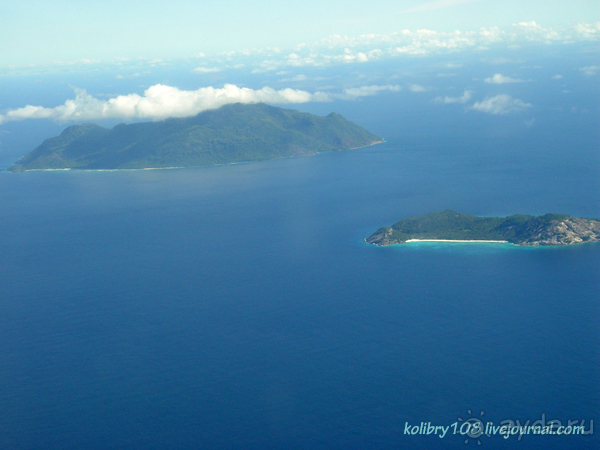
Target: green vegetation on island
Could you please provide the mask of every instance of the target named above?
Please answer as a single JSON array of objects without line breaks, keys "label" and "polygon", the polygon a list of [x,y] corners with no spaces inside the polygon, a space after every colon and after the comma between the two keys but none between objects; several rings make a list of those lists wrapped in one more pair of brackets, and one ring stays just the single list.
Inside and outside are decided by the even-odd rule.
[{"label": "green vegetation on island", "polygon": [[401,220],[390,227],[382,227],[365,240],[369,243],[382,246],[404,243],[410,240],[448,240],[481,241],[504,241],[519,245],[566,245],[600,240],[600,221],[595,219],[576,218],[565,214],[546,214],[541,216],[517,215],[505,217],[477,217],[448,210],[440,212],[432,212],[426,215],[413,217]]},{"label": "green vegetation on island", "polygon": [[200,113],[194,117],[170,119],[164,121],[117,125],[110,130],[91,123],[72,126],[65,129],[60,136],[45,140],[42,144],[19,160],[9,170],[16,171],[42,169],[125,169],[183,167],[263,160],[306,155],[368,146],[382,141],[382,139],[335,113],[322,117],[287,109],[278,108],[264,104],[244,104],[236,103]]}]

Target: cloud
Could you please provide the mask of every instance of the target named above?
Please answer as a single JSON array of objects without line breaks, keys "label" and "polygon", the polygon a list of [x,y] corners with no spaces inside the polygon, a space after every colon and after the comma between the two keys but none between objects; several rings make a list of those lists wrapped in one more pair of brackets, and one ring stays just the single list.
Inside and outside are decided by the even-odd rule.
[{"label": "cloud", "polygon": [[312,93],[288,88],[277,90],[267,87],[256,90],[227,84],[222,88],[206,87],[193,91],[180,90],[174,87],[158,84],[147,89],[142,97],[137,94],[121,95],[105,101],[93,97],[83,89],[75,88],[75,99],[68,100],[62,105],[52,108],[28,105],[24,107],[10,110],[4,115],[0,115],[0,124],[4,122],[36,118],[44,118],[60,121],[94,120],[111,118],[126,119],[140,118],[145,119],[160,120],[171,117],[186,117],[195,115],[203,111],[217,108],[229,103],[256,103],[263,102],[277,104],[284,104],[332,101],[325,92]]},{"label": "cloud", "polygon": [[473,91],[467,90],[466,89],[461,97],[450,97],[446,96],[442,97],[436,97],[434,100],[435,103],[441,103],[446,104],[457,103],[464,104],[470,100],[472,96]]},{"label": "cloud", "polygon": [[[504,29],[498,27],[482,28],[476,31],[464,31],[442,32],[420,28],[416,31],[404,30],[386,34],[366,34],[355,37],[333,35],[315,42],[299,44],[287,57],[266,59],[261,62],[258,71],[279,70],[285,66],[328,66],[336,64],[367,62],[410,56],[425,56],[463,51],[473,49],[484,50],[500,44],[513,48],[528,42],[538,42],[561,45],[565,43],[579,41],[600,41],[600,22],[595,24],[581,23],[569,28],[557,29],[546,28],[532,21],[515,24],[511,27]],[[452,6],[477,0],[443,0],[422,5],[403,12],[416,12]],[[486,59],[489,64],[502,64],[519,62],[502,57]]]},{"label": "cloud", "polygon": [[355,58],[357,62],[367,62],[368,60],[368,59],[367,55],[361,52],[359,52],[356,56],[356,58]]},{"label": "cloud", "polygon": [[290,78],[286,78],[281,80],[283,82],[297,82],[306,81],[309,79],[306,75],[302,74],[299,74],[295,76]]},{"label": "cloud", "polygon": [[[370,86],[364,86],[356,88],[352,88],[344,89],[345,98],[350,97],[355,97],[353,98],[368,96],[376,95],[379,91],[388,91],[397,92],[401,90],[401,87],[397,85],[372,85]],[[341,96],[338,98],[342,98]]]},{"label": "cloud", "polygon": [[513,24],[514,29],[516,30],[516,34],[523,40],[548,42],[557,41],[563,41],[571,37],[556,30],[544,27],[534,21],[529,22],[521,22],[517,24]]},{"label": "cloud", "polygon": [[416,84],[412,84],[407,88],[412,92],[424,92],[428,90],[426,87]]},{"label": "cloud", "polygon": [[485,78],[484,80],[486,83],[497,84],[515,83],[524,82],[524,80],[516,79],[496,73],[491,77]]},{"label": "cloud", "polygon": [[222,69],[215,67],[200,67],[193,69],[193,72],[196,73],[212,73],[221,71]]},{"label": "cloud", "polygon": [[[208,73],[233,67],[228,61],[242,59],[252,73],[273,72],[283,71],[290,67],[322,67],[345,64],[354,64],[418,56],[453,54],[470,50],[479,52],[501,46],[505,48],[518,48],[530,43],[541,43],[561,46],[575,42],[600,42],[600,22],[590,23],[582,23],[560,28],[546,28],[533,21],[517,23],[504,28],[494,27],[449,32],[420,29],[411,31],[406,29],[384,34],[365,34],[357,36],[334,35],[312,42],[301,43],[292,48],[285,50],[272,47],[237,51],[227,51],[211,55],[197,52],[194,60],[203,67],[197,67],[196,73]],[[27,66],[17,67],[11,65],[0,69],[0,73],[6,72],[37,73],[52,70],[68,70],[75,67],[90,71],[90,62],[100,62],[92,60],[80,60],[75,62],[65,63],[56,62],[51,65],[31,68]],[[413,3],[422,4],[404,12],[427,11],[470,3],[478,0],[440,0],[427,3],[414,0]],[[139,67],[144,65],[153,66],[153,61],[143,58],[129,60],[122,58],[118,64]],[[519,63],[505,58],[489,58],[489,64]]]},{"label": "cloud", "polygon": [[579,37],[583,39],[590,40],[596,40],[600,34],[600,21],[593,24],[583,23],[575,25],[574,30]]},{"label": "cloud", "polygon": [[559,74],[557,74],[553,76],[552,79],[559,79],[563,78],[563,76]]},{"label": "cloud", "polygon": [[148,71],[141,72],[143,73],[138,72],[126,75],[126,76],[119,74],[116,75],[116,79],[129,79],[143,76],[144,75],[150,74],[150,72]]},{"label": "cloud", "polygon": [[596,65],[592,66],[589,66],[583,67],[578,70],[582,71],[586,76],[592,76],[596,74],[600,69],[600,66],[594,66]]},{"label": "cloud", "polygon": [[312,93],[302,90],[288,88],[277,90],[266,86],[258,90],[227,84],[222,88],[206,87],[193,91],[180,90],[175,87],[158,84],[146,89],[143,96],[136,94],[122,95],[104,100],[93,97],[83,89],[75,88],[75,99],[69,99],[62,105],[52,108],[28,105],[24,107],[10,110],[0,117],[0,124],[10,121],[29,119],[49,119],[57,121],[77,121],[107,119],[142,119],[161,120],[174,117],[189,117],[206,110],[215,109],[227,104],[236,103],[248,104],[261,102],[273,104],[294,104],[312,102],[329,102],[335,99],[353,100],[359,97],[375,95],[382,91],[401,91],[400,85],[373,85],[346,89],[340,94],[319,91]]},{"label": "cloud", "polygon": [[476,102],[469,108],[478,111],[493,114],[498,114],[502,115],[520,111],[533,106],[533,105],[523,102],[522,100],[513,98],[510,95],[502,94],[491,98],[487,98],[480,102]]},{"label": "cloud", "polygon": [[[526,103],[519,99],[512,98],[510,95],[502,94],[491,98],[487,98],[479,102],[476,102],[468,108],[474,110],[491,114],[498,114],[502,115],[520,111],[533,106],[533,105]],[[454,103],[465,104],[472,98],[473,91],[465,90],[463,95],[460,97],[450,97],[446,96],[442,97],[436,97],[434,100],[435,103],[450,104]]]},{"label": "cloud", "polygon": [[533,28],[533,29],[541,27],[534,21],[530,21],[532,22],[521,22],[517,24],[514,25],[516,25],[527,28]]}]

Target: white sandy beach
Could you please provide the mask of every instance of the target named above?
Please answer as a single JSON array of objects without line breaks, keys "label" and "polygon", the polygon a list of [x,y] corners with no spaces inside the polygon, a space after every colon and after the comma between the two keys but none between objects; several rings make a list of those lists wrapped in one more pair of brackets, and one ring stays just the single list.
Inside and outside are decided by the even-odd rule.
[{"label": "white sandy beach", "polygon": [[405,243],[414,242],[447,242],[468,243],[508,243],[508,241],[502,240],[457,240],[435,239],[411,239],[406,241],[405,242]]}]

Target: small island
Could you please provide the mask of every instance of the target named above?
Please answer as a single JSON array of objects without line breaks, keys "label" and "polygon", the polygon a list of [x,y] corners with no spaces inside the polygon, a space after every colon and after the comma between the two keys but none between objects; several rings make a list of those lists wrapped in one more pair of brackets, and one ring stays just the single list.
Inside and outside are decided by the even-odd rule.
[{"label": "small island", "polygon": [[133,169],[187,167],[275,159],[364,147],[382,142],[382,138],[375,135],[335,113],[323,117],[288,109],[284,109],[262,104],[237,104],[224,105],[218,109],[205,111],[193,117],[168,119],[160,122],[148,122],[118,125],[110,130],[91,123],[71,126],[65,129],[60,136],[48,139],[13,165],[9,171],[77,169],[87,170],[110,169]]},{"label": "small island", "polygon": [[401,220],[390,227],[383,227],[364,240],[374,245],[385,246],[415,241],[483,242],[502,242],[526,246],[569,245],[600,240],[600,220],[574,217],[564,214],[546,214],[541,216],[521,215],[514,215],[506,217],[477,217],[450,210],[439,212],[432,212],[426,215],[412,217]]}]

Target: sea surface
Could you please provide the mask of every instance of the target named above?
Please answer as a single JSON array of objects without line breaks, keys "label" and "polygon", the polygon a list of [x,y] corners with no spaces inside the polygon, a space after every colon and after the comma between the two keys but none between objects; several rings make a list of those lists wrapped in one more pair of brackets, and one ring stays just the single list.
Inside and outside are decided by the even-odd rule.
[{"label": "sea surface", "polygon": [[[525,248],[508,244],[418,243],[382,248],[367,244],[362,240],[378,228],[406,217],[448,208],[480,216],[559,212],[588,217],[600,217],[597,137],[536,131],[480,133],[473,136],[408,134],[391,125],[373,130],[385,136],[386,143],[358,150],[255,163],[168,170],[0,173],[0,449],[26,449],[423,449],[479,447],[489,449],[595,449],[600,447],[600,243],[563,247]],[[580,436],[484,436],[408,434],[405,429],[416,425],[453,426],[474,417],[486,422],[552,420],[594,422],[593,434]]]}]

